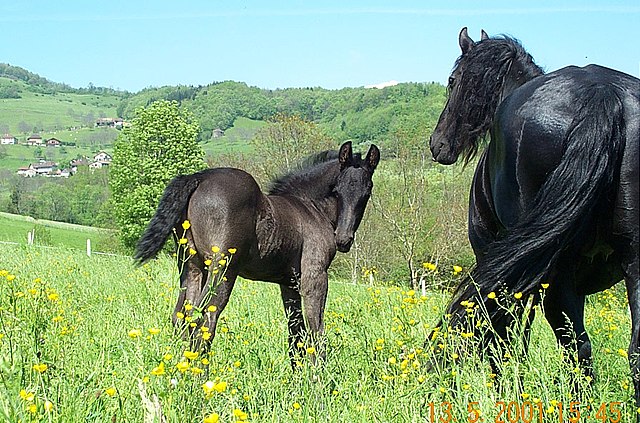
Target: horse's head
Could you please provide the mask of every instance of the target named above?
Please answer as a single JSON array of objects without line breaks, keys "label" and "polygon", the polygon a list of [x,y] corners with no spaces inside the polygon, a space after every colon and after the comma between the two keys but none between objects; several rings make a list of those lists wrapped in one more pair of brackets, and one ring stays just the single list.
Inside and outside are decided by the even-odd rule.
[{"label": "horse's head", "polygon": [[516,39],[507,37],[489,38],[483,30],[480,42],[475,42],[469,37],[466,26],[459,34],[459,45],[461,49],[461,55],[457,60],[448,82],[448,99],[438,121],[430,140],[430,147],[434,160],[444,164],[453,164],[463,153],[467,162],[477,153],[479,139],[485,135],[490,127],[497,107],[502,100],[516,88],[543,72]]},{"label": "horse's head", "polygon": [[361,160],[353,156],[351,142],[346,142],[340,147],[338,159],[340,166],[340,170],[334,190],[338,204],[338,210],[335,237],[337,248],[340,252],[348,252],[352,245],[355,233],[358,228],[362,218],[373,188],[372,177],[380,159],[380,151],[375,145],[371,145],[365,159]]}]

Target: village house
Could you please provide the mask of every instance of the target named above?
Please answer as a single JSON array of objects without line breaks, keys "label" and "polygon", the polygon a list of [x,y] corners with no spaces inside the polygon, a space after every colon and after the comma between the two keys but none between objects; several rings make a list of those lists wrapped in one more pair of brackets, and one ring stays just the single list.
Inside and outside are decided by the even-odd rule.
[{"label": "village house", "polygon": [[51,138],[46,141],[46,146],[49,147],[60,147],[61,145],[61,141],[56,138]]},{"label": "village house", "polygon": [[8,134],[4,134],[0,140],[0,145],[10,145],[17,144],[17,138],[12,135]]},{"label": "village house", "polygon": [[34,134],[27,138],[26,145],[30,145],[34,146],[37,145],[41,145],[43,144],[43,140],[41,136],[37,134]]},{"label": "village house", "polygon": [[99,118],[96,122],[95,126],[98,127],[110,127],[118,129],[122,129],[123,125],[125,124],[123,119],[119,118]]},{"label": "village house", "polygon": [[219,138],[223,136],[224,136],[224,132],[222,129],[218,128],[217,128],[212,131],[212,138]]},{"label": "village house", "polygon": [[111,164],[112,158],[109,154],[103,151],[102,151],[95,155],[93,159],[93,163],[89,164],[90,169],[99,169],[107,166]]}]

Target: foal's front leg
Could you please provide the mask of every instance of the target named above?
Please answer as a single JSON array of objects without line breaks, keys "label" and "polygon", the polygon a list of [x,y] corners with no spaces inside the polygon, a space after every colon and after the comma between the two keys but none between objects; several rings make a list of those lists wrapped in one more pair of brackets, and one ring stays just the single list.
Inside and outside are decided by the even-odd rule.
[{"label": "foal's front leg", "polygon": [[328,288],[328,275],[326,269],[319,269],[312,266],[307,266],[306,271],[303,267],[300,284],[300,291],[302,298],[304,310],[304,314],[309,333],[308,338],[310,342],[310,346],[315,348],[312,359],[315,364],[318,359],[324,361],[326,355],[324,333],[324,311],[327,298]]},{"label": "foal's front leg", "polygon": [[298,286],[292,287],[284,285],[280,285],[281,295],[286,316],[288,320],[288,334],[289,355],[293,369],[295,369],[298,357],[303,356],[305,350],[302,346],[304,342],[304,334],[306,330],[302,310],[302,304],[301,297]]}]

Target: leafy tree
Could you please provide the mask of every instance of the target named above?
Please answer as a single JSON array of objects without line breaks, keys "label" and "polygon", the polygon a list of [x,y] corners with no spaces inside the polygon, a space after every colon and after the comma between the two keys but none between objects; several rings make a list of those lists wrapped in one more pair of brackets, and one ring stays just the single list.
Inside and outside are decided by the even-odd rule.
[{"label": "leafy tree", "polygon": [[315,123],[306,121],[299,117],[279,114],[269,124],[259,129],[252,141],[258,156],[262,158],[262,172],[270,179],[280,173],[290,171],[301,159],[321,150],[336,149],[336,145]]},{"label": "leafy tree", "polygon": [[154,213],[162,192],[171,179],[181,174],[189,174],[204,168],[205,164],[203,160],[204,153],[196,140],[200,129],[190,113],[181,110],[176,102],[160,100],[138,110],[130,128],[125,129],[118,137],[114,145],[113,161],[109,173],[109,182],[115,207],[115,217],[120,230],[122,243],[127,247],[134,246]]}]

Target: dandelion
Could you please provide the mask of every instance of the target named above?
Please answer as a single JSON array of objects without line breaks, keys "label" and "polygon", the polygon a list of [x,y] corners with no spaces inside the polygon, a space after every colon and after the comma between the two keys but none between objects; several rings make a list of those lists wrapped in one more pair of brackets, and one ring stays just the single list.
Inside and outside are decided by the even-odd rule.
[{"label": "dandelion", "polygon": [[130,331],[129,329],[128,336],[133,339],[134,339],[141,336],[142,334],[141,330],[137,329],[131,329]]},{"label": "dandelion", "polygon": [[48,368],[47,364],[41,363],[43,364],[35,364],[33,365],[33,369],[39,373],[44,373],[47,369]]},{"label": "dandelion", "polygon": [[116,393],[116,389],[114,387],[110,387],[106,389],[104,391],[109,397],[113,397]]},{"label": "dandelion", "polygon": [[164,362],[160,362],[160,364],[156,367],[151,370],[151,374],[155,376],[160,376],[165,374],[165,366]]},{"label": "dandelion", "polygon": [[514,298],[519,300],[520,299],[521,299],[523,295],[522,292],[518,292],[514,294]]},{"label": "dandelion", "polygon": [[213,413],[204,418],[203,423],[218,423],[219,421],[219,414],[215,413]]}]

